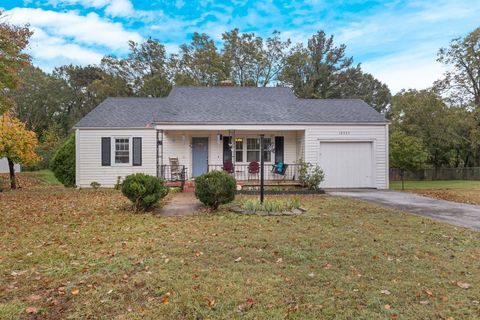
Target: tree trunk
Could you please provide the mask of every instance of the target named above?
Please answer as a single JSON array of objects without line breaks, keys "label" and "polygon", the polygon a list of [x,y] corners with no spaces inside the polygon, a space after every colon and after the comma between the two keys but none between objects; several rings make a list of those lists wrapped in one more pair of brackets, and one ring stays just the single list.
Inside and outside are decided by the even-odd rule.
[{"label": "tree trunk", "polygon": [[404,169],[401,169],[400,172],[402,186],[402,190],[404,190]]},{"label": "tree trunk", "polygon": [[10,177],[10,182],[11,188],[12,190],[17,189],[16,179],[15,175],[14,162],[9,158],[7,158],[9,167]]}]

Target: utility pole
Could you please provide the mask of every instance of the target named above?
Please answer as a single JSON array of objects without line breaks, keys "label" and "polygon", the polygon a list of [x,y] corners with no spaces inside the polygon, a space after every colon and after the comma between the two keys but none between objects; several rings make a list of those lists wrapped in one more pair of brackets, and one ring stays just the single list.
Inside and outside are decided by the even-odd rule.
[{"label": "utility pole", "polygon": [[263,203],[264,199],[264,134],[261,134],[260,137],[260,202]]}]

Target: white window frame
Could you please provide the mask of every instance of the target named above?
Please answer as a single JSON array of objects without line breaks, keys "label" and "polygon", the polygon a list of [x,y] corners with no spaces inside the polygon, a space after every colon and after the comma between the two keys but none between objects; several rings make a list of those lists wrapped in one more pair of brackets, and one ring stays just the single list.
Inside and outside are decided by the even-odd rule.
[{"label": "white window frame", "polygon": [[[132,151],[133,153],[132,146],[132,136],[113,136],[112,139],[112,147],[111,145],[112,153],[112,166],[132,166]],[[116,139],[128,139],[129,149],[129,159],[128,163],[116,163]]]},{"label": "white window frame", "polygon": [[[236,136],[236,138],[242,138],[243,140],[243,157],[244,161],[242,162],[235,162],[242,165],[251,163],[247,160],[248,145],[247,142],[248,139],[260,139],[260,137],[252,136],[247,136]],[[273,164],[272,159],[274,159],[274,157],[273,152],[270,152],[270,161],[264,161],[265,164]],[[273,139],[273,138],[269,136],[267,137],[263,137],[266,139],[270,139],[271,144]],[[260,152],[260,148],[258,151]],[[267,150],[263,151],[266,152],[266,151]],[[257,161],[260,162],[260,161],[261,160]],[[235,152],[237,151],[236,149]]]}]

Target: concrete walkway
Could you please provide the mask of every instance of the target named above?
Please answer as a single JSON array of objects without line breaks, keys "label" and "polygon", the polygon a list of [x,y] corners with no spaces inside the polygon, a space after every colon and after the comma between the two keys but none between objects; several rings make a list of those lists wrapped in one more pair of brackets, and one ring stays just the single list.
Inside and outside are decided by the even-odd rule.
[{"label": "concrete walkway", "polygon": [[446,222],[455,225],[471,228],[476,230],[480,230],[480,206],[465,204],[430,198],[407,192],[371,190],[360,190],[356,191],[333,191],[327,192],[332,195],[351,197],[375,203],[387,207],[392,208],[411,213],[428,217]]},{"label": "concrete walkway", "polygon": [[193,192],[182,192],[173,194],[165,206],[157,210],[158,214],[166,216],[185,216],[194,215],[196,211],[202,208],[203,205],[196,198]]}]

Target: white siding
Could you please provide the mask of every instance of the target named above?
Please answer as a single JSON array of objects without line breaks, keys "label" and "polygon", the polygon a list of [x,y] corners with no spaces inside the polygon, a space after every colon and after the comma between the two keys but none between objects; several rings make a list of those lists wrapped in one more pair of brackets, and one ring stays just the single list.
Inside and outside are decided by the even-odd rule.
[{"label": "white siding", "polygon": [[[140,172],[151,175],[156,175],[156,131],[153,129],[121,129],[117,130],[113,129],[80,129],[76,131],[77,161],[77,179],[76,183],[78,187],[90,187],[90,183],[94,181],[100,183],[102,187],[113,187],[117,181],[118,175],[123,178],[127,175]],[[112,166],[101,166],[101,137],[111,137],[113,142],[114,137],[142,137],[142,166],[122,165],[114,165],[114,155],[112,152]]]},{"label": "white siding", "polygon": [[[209,137],[208,156],[208,161],[210,165],[223,165],[223,141],[217,141],[217,134],[221,134],[227,136],[231,134],[238,138],[243,138],[258,137],[260,133],[265,134],[265,137],[271,138],[274,143],[274,136],[284,136],[284,159],[285,163],[294,163],[299,159],[298,155],[300,151],[297,146],[297,142],[298,136],[303,136],[303,132],[289,131],[236,131],[235,133],[226,131],[179,131],[167,130],[163,132],[163,165],[169,165],[169,158],[179,158],[179,165],[185,165],[187,169],[187,178],[191,177],[192,169],[192,154],[190,145],[193,137]],[[246,161],[246,156],[243,157],[245,161],[239,164],[249,164]],[[159,163],[162,163],[161,156],[161,149]],[[274,156],[272,153],[272,164],[274,161]]]},{"label": "white siding", "polygon": [[[305,161],[313,163],[318,163],[319,157],[320,143],[323,141],[371,141],[373,145],[374,183],[374,187],[381,189],[388,189],[388,129],[386,125],[325,125],[323,126],[307,126],[305,133]],[[358,163],[359,166],[363,164]]]},{"label": "white siding", "polygon": [[[8,173],[9,171],[9,167],[7,158],[0,158],[0,173]],[[15,164],[14,167],[15,172],[20,172],[21,170],[21,169],[19,164]]]}]

